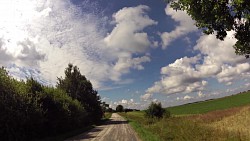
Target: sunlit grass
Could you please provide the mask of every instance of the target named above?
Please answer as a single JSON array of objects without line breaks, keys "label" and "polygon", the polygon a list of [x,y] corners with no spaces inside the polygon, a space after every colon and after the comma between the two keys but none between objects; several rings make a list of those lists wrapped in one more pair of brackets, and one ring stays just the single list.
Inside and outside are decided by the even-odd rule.
[{"label": "sunlit grass", "polygon": [[135,112],[121,113],[121,115],[127,118],[132,126],[138,134],[140,138],[144,141],[166,141],[170,140],[177,141],[199,141],[203,140],[210,141],[231,141],[229,140],[236,141],[245,141],[250,140],[250,105],[248,106],[244,106],[232,108],[224,110],[219,110],[210,112],[203,114],[199,114],[187,116],[173,116],[167,119],[155,120],[152,124],[148,119],[144,118],[144,112]]},{"label": "sunlit grass", "polygon": [[173,107],[167,108],[173,115],[179,115],[196,114],[200,114],[209,112],[217,110],[221,110],[236,107],[243,106],[249,104],[250,104],[250,92],[246,92],[248,93],[244,93],[226,97],[224,98],[217,99],[203,102],[193,103],[180,106]]},{"label": "sunlit grass", "polygon": [[156,141],[160,140],[159,136],[155,134],[153,133],[155,132],[149,131],[151,130],[144,125],[147,125],[148,121],[144,118],[144,113],[142,112],[129,112],[127,113],[119,113],[120,115],[124,117],[128,120],[130,124],[137,133],[142,140],[145,141]]},{"label": "sunlit grass", "polygon": [[[234,115],[227,117],[223,118],[223,119],[212,123],[207,126],[214,128],[212,129],[218,130],[222,132],[226,132],[229,133],[228,136],[236,136],[238,139],[243,140],[250,140],[250,106],[246,106],[248,107],[243,107],[241,111],[238,113]],[[230,133],[234,133],[235,134],[230,134]]]}]

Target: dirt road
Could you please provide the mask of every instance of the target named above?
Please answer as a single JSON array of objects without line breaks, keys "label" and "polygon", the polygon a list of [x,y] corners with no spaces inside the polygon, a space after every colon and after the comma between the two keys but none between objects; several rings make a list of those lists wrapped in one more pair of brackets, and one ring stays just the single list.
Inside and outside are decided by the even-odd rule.
[{"label": "dirt road", "polygon": [[66,141],[140,141],[139,139],[132,128],[131,127],[126,120],[116,113],[113,113],[111,117],[111,120],[109,121],[104,125],[98,126],[95,128],[86,133],[81,134],[75,137],[65,140]]}]

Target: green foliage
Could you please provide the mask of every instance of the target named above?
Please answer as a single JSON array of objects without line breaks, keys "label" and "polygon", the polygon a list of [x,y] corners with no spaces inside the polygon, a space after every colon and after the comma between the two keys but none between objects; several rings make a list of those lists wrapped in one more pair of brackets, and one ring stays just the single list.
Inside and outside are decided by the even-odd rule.
[{"label": "green foliage", "polygon": [[230,108],[235,107],[246,105],[250,103],[250,92],[246,92],[246,93],[239,94],[218,99],[202,102],[188,104],[174,107],[166,108],[172,113],[170,114],[176,115],[195,114],[200,114],[205,113],[216,110],[221,110]]},{"label": "green foliage", "polygon": [[[101,119],[102,115],[102,111],[99,98],[96,91],[93,90],[90,82],[85,77],[81,75],[78,69],[71,74],[65,74],[70,75],[75,79],[66,79],[70,81],[65,81],[61,78],[59,84],[63,83],[62,87],[56,87],[58,88],[44,86],[32,78],[29,78],[25,81],[18,81],[10,77],[4,68],[0,68],[0,130],[1,140],[9,141],[16,140],[28,140],[40,139],[45,137],[52,136],[74,130],[80,128],[87,127]],[[75,81],[79,85],[75,86]]]},{"label": "green foliage", "polygon": [[157,119],[163,118],[164,115],[164,113],[166,118],[170,117],[170,113],[164,109],[163,110],[161,103],[159,102],[160,103],[156,103],[152,102],[149,106],[147,110],[145,110],[145,117],[148,118],[159,118]]},{"label": "green foliage", "polygon": [[38,82],[32,78],[28,78],[26,82],[27,92],[29,93],[36,94],[43,91],[42,85]]},{"label": "green foliage", "polygon": [[[38,103],[39,98],[35,96],[30,95],[26,93],[26,89],[24,83],[25,82],[19,82],[9,77],[5,69],[1,68],[3,69],[0,69],[0,116],[0,129],[1,139],[4,140],[30,140],[30,139],[35,137],[39,137],[39,130],[42,124],[44,119],[43,116],[43,111],[41,110],[39,102]],[[34,132],[35,129],[38,132]],[[39,120],[36,119],[41,119]]]},{"label": "green foliage", "polygon": [[75,100],[74,100],[70,97],[62,90],[54,88],[46,87],[48,88],[45,88],[43,97],[41,98],[42,108],[45,113],[44,115],[46,118],[45,124],[49,135],[53,135],[59,133],[68,131],[73,129],[77,127],[79,127],[79,125],[86,125],[87,123],[85,120],[87,114],[86,112],[79,101]]},{"label": "green foliage", "polygon": [[216,37],[221,40],[222,40],[227,36],[227,32],[232,30],[236,32],[234,37],[238,40],[234,46],[236,54],[241,55],[245,55],[248,59],[250,52],[250,14],[250,4],[248,0],[216,0],[218,1],[212,0],[177,0],[179,1],[171,0],[165,0],[171,3],[171,7],[177,10],[185,10],[192,18],[192,19],[196,21],[196,26],[201,29],[202,29],[205,34],[211,34],[216,33]]},{"label": "green foliage", "polygon": [[90,81],[86,79],[86,77],[80,73],[79,68],[76,67],[78,66],[74,66],[71,64],[69,64],[65,71],[65,78],[58,78],[57,88],[59,88],[65,91],[68,95],[74,99],[78,100],[83,106],[86,111],[87,111],[88,115],[89,118],[87,119],[91,122],[97,122],[102,118],[103,114],[100,98],[98,95],[97,91],[93,90],[93,89],[92,85]]},{"label": "green foliage", "polygon": [[123,106],[121,105],[117,105],[116,110],[116,112],[123,112],[124,110]]}]

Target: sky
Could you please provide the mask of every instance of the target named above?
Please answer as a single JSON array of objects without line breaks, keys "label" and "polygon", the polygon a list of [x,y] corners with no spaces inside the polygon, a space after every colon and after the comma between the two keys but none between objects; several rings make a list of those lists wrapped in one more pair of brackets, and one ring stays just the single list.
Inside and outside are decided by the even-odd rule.
[{"label": "sky", "polygon": [[183,11],[175,11],[166,3],[162,0],[44,0],[0,0],[0,66],[4,66],[8,70],[10,75],[19,80],[24,80],[28,77],[33,77],[44,85],[55,86],[58,77],[64,77],[64,71],[68,64],[72,63],[78,67],[83,75],[92,82],[93,86],[98,92],[102,100],[109,104],[113,108],[120,104],[127,108],[145,109],[153,101],[162,103],[163,107],[167,107],[226,96],[248,90],[250,86],[250,62],[245,57],[236,55],[232,46],[235,44],[234,31],[229,31],[224,41],[217,40],[214,35],[205,35],[195,26],[195,22]]}]

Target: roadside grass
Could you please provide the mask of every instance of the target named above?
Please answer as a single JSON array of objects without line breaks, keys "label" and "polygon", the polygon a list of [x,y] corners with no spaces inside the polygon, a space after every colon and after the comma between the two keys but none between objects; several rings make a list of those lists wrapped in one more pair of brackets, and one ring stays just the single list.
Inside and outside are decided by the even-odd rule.
[{"label": "roadside grass", "polygon": [[[232,116],[230,116],[226,117],[221,120],[219,120],[207,125],[208,127],[212,127],[214,129],[222,132],[226,132],[229,133],[228,137],[236,134],[236,137],[241,140],[245,141],[250,140],[250,125],[249,127],[250,121],[250,106],[245,106],[247,107],[243,107],[241,111]],[[231,133],[236,133],[234,134],[230,134]]]},{"label": "roadside grass", "polygon": [[191,104],[176,107],[166,108],[171,112],[172,116],[169,118],[164,118],[160,120],[155,120],[157,119],[150,120],[144,117],[144,111],[137,112],[119,113],[122,116],[128,119],[129,122],[143,141],[190,141],[188,140],[197,141],[203,140],[208,141],[245,141],[250,140],[250,92],[246,93],[235,95],[224,98]]},{"label": "roadside grass", "polygon": [[167,119],[155,120],[152,122],[145,118],[144,117],[144,112],[138,112],[118,113],[128,119],[131,125],[143,141],[192,141],[198,141],[202,140],[211,141],[239,141],[250,140],[250,123],[250,105],[248,106],[240,107],[224,110],[211,112],[204,114],[176,117],[172,117]]},{"label": "roadside grass", "polygon": [[[169,141],[174,140],[178,141],[191,140],[195,141],[196,140],[203,140],[207,138],[207,137],[211,137],[211,131],[207,129],[209,128],[204,128],[196,123],[183,117],[174,117],[167,119],[163,119],[158,121],[154,119],[153,123],[147,119],[143,117],[143,112],[138,113],[130,112],[126,114],[127,118],[132,127],[133,127],[139,136],[143,141]],[[120,114],[125,117],[124,113]]]},{"label": "roadside grass", "polygon": [[104,115],[104,119],[107,120],[111,118],[112,113],[110,112],[105,112]]},{"label": "roadside grass", "polygon": [[144,118],[143,112],[128,112],[126,113],[119,113],[119,115],[120,115],[127,119],[129,123],[133,128],[140,138],[141,139],[144,141],[156,141],[160,140],[159,136],[154,134],[154,132],[150,131],[150,129],[145,126],[147,122]]},{"label": "roadside grass", "polygon": [[180,115],[195,114],[199,114],[206,113],[211,111],[220,110],[236,107],[246,105],[250,103],[250,92],[246,92],[246,93],[239,94],[226,97],[213,100],[206,101],[202,102],[193,103],[179,106],[166,108],[172,115]]}]

